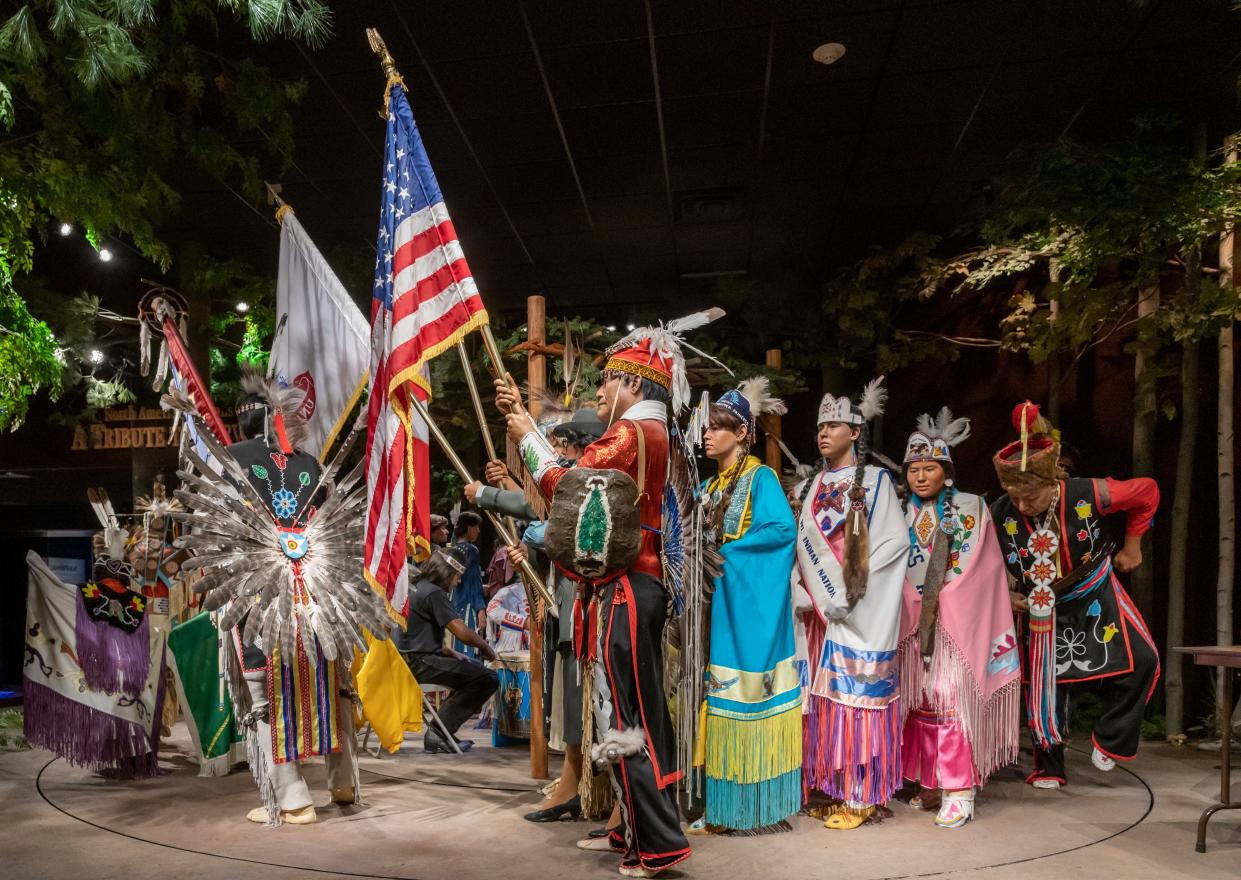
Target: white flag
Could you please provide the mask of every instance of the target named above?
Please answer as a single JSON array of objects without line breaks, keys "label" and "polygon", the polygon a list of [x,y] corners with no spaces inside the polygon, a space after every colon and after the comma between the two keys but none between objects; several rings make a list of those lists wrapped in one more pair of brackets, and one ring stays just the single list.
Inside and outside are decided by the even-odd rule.
[{"label": "white flag", "polygon": [[321,457],[343,429],[348,415],[366,388],[370,356],[370,325],[290,210],[284,210],[282,222],[275,331],[271,359],[274,376],[282,386],[296,386],[307,392],[301,410],[308,427],[304,450]]}]

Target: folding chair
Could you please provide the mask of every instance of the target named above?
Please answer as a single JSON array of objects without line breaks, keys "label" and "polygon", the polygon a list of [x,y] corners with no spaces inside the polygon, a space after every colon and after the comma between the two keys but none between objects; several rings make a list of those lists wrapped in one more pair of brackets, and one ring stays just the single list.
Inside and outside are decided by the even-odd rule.
[{"label": "folding chair", "polygon": [[421,684],[424,713],[430,716],[431,720],[436,726],[455,754],[462,754],[461,750],[457,744],[456,738],[445,726],[428,697],[429,693],[449,693],[452,689],[442,685],[432,684]]}]

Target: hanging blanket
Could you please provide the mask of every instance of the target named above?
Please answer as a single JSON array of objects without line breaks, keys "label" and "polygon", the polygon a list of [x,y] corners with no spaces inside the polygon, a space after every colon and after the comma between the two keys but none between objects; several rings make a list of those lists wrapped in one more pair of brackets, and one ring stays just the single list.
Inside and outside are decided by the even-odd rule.
[{"label": "hanging blanket", "polygon": [[[140,689],[106,667],[106,652],[96,656],[93,678],[119,685],[110,693],[92,688],[79,657],[79,609],[83,607],[80,589],[61,582],[42,559],[32,551],[27,554],[28,584],[24,677],[24,734],[31,744],[52,751],[74,765],[100,769],[111,769],[140,776],[155,776],[158,772],[159,729],[165,680],[164,643],[157,645],[158,663],[149,653],[141,660],[147,674]],[[128,633],[103,621],[93,624],[139,640],[149,650],[148,633],[140,627]]]},{"label": "hanging blanket", "polygon": [[200,767],[199,776],[211,777],[227,775],[235,764],[246,760],[243,737],[234,724],[231,700],[224,683],[224,672],[220,665],[220,641],[219,634],[209,614],[203,613],[174,628],[169,637],[169,665],[173,672],[178,696]]}]

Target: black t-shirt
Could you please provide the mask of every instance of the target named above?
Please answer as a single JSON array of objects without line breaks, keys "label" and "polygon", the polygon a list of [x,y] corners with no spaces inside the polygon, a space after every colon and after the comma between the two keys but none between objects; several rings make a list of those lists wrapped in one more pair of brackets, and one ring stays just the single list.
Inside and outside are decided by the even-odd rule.
[{"label": "black t-shirt", "polygon": [[397,635],[397,647],[401,652],[424,653],[439,652],[444,644],[444,630],[447,624],[459,616],[447,592],[439,586],[428,580],[422,580],[417,585],[411,597],[406,631]]}]

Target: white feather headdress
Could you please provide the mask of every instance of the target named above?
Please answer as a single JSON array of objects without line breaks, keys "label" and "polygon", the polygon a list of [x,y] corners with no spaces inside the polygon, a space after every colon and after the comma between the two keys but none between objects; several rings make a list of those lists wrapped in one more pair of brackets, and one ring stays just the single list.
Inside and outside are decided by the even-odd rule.
[{"label": "white feather headdress", "polygon": [[879,376],[866,385],[856,410],[847,396],[836,397],[827,393],[821,401],[817,424],[821,425],[827,422],[840,422],[853,425],[861,425],[884,413],[888,391],[883,386],[884,376]]},{"label": "white feather headdress", "polygon": [[787,413],[787,407],[782,399],[770,396],[770,380],[764,376],[756,376],[741,383],[738,389],[740,393],[749,403],[752,416],[756,419],[761,416],[768,414],[783,415]]},{"label": "white feather headdress", "polygon": [[954,419],[949,407],[943,407],[933,420],[929,413],[920,414],[917,421],[917,431],[910,435],[907,444],[904,463],[908,464],[914,461],[935,461],[952,463],[951,450],[970,436],[970,421],[967,417]]}]

